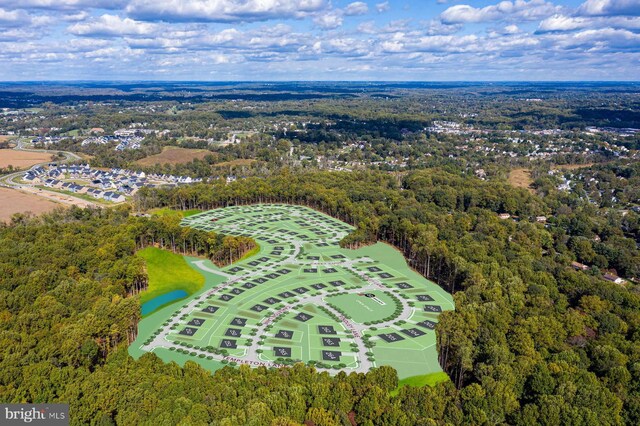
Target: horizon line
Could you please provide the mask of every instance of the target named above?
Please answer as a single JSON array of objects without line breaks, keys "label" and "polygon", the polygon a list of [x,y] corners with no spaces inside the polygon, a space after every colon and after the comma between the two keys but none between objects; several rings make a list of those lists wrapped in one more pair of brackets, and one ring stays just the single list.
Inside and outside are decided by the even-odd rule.
[{"label": "horizon line", "polygon": [[51,80],[0,80],[0,84],[7,83],[12,83],[16,84],[25,83],[70,83],[74,82],[79,83],[379,83],[476,83],[482,83],[486,84],[501,83],[623,83],[627,84],[640,83],[640,79],[636,80],[325,80],[321,79],[315,80],[192,80],[188,79],[182,80],[131,79],[53,79]]}]

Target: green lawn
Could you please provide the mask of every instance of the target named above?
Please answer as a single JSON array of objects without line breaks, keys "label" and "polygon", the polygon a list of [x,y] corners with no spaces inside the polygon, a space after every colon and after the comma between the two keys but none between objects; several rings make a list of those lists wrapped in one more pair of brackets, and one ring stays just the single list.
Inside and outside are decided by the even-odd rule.
[{"label": "green lawn", "polygon": [[346,294],[328,298],[327,301],[344,311],[349,313],[353,320],[359,323],[363,323],[372,321],[381,320],[392,315],[396,307],[395,302],[387,295],[380,291],[372,291],[372,293],[385,304],[382,305],[370,298],[353,294]]},{"label": "green lawn", "polygon": [[137,252],[137,255],[145,259],[147,267],[147,273],[149,277],[149,288],[141,294],[140,301],[144,303],[158,296],[174,290],[184,290],[190,295],[201,289],[204,283],[204,279],[203,275],[197,272],[190,267],[183,256],[164,250],[153,247],[149,247]]},{"label": "green lawn", "polygon": [[202,212],[202,210],[196,209],[180,211],[182,210],[175,210],[168,208],[161,208],[159,209],[155,209],[151,210],[151,214],[159,216],[176,216],[182,218],[191,216]]},{"label": "green lawn", "polygon": [[404,386],[420,387],[427,386],[434,386],[439,383],[448,381],[450,380],[448,376],[445,372],[436,372],[424,375],[413,376],[405,378],[399,381],[399,384],[397,389],[390,393],[394,396],[398,394],[400,388]]}]

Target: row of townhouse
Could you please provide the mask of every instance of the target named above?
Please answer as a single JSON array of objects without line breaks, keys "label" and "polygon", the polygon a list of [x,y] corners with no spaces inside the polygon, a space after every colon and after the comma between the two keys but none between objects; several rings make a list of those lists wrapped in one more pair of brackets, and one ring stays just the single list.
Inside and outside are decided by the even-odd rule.
[{"label": "row of townhouse", "polygon": [[44,181],[44,186],[63,190],[79,194],[86,194],[98,199],[102,199],[114,202],[122,202],[126,200],[125,196],[120,193],[112,191],[103,191],[99,189],[76,184],[77,183],[63,182],[59,180],[49,178]]}]

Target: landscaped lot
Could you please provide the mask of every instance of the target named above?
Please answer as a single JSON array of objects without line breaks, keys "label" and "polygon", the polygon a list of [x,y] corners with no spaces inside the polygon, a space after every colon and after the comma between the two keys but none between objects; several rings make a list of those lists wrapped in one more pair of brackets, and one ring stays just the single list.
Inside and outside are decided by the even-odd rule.
[{"label": "landscaped lot", "polygon": [[304,207],[284,205],[256,205],[231,207],[200,213],[183,219],[182,225],[227,234],[252,236],[261,245],[260,253],[224,268],[218,268],[207,260],[186,258],[190,267],[206,278],[202,291],[149,315],[140,323],[138,340],[129,348],[134,357],[153,350],[163,359],[182,362],[192,358],[213,370],[227,363],[274,366],[300,361],[333,371],[365,371],[378,365],[391,365],[397,369],[401,378],[439,372],[434,329],[441,311],[453,309],[452,298],[442,289],[410,269],[399,252],[382,243],[356,250],[341,249],[338,242],[354,228],[333,218]]}]

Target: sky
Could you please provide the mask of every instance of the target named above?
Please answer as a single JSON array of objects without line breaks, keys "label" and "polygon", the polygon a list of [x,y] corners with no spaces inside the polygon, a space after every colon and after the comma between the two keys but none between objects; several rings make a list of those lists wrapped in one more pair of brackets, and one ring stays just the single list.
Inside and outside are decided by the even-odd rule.
[{"label": "sky", "polygon": [[360,80],[385,81],[495,81],[640,80],[640,0],[409,0],[387,1],[299,0],[0,0],[0,81],[66,80],[162,80],[221,81]]}]

